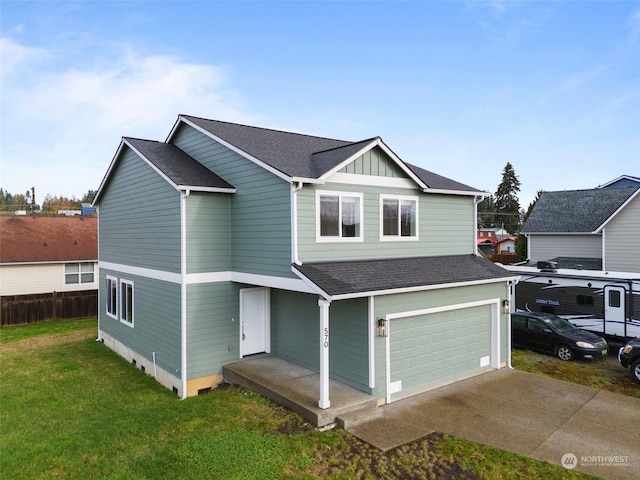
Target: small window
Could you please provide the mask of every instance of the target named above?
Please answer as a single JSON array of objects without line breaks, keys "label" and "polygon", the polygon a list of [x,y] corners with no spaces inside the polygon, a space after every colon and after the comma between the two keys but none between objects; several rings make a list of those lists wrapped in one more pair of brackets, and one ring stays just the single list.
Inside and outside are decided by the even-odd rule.
[{"label": "small window", "polygon": [[107,276],[105,279],[105,288],[106,310],[107,315],[117,319],[117,279],[113,277]]},{"label": "small window", "polygon": [[619,308],[621,305],[621,298],[620,291],[618,290],[609,290],[609,306],[615,308]]},{"label": "small window", "polygon": [[530,318],[529,319],[529,329],[533,331],[543,331],[547,328],[543,323],[536,319]]},{"label": "small window", "polygon": [[381,196],[381,218],[380,222],[381,228],[381,240],[418,240],[418,201],[417,197],[392,196]]},{"label": "small window", "polygon": [[358,194],[333,192],[317,192],[317,240],[322,241],[340,240],[353,241],[362,240],[362,228],[361,224],[362,212],[362,194]]},{"label": "small window", "polygon": [[120,285],[120,320],[128,325],[133,326],[134,322],[134,283],[126,280],[121,280]]},{"label": "small window", "polygon": [[83,262],[81,263],[73,263],[65,264],[65,285],[93,283],[94,281],[94,262]]},{"label": "small window", "polygon": [[594,301],[593,296],[587,295],[577,295],[577,304],[579,305],[588,306],[592,306],[594,305]]}]

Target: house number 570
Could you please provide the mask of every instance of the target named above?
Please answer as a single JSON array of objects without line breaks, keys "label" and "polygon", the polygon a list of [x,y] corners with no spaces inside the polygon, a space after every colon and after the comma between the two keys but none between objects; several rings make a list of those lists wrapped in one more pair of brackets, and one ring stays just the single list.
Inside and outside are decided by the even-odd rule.
[{"label": "house number 570", "polygon": [[326,348],[328,348],[329,344],[329,330],[326,326],[324,329],[324,341],[323,346]]}]

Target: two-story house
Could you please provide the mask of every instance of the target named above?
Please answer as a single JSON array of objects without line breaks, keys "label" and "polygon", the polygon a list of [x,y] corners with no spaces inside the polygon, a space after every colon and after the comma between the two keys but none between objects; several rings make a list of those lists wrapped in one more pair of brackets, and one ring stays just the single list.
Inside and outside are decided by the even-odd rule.
[{"label": "two-story house", "polygon": [[508,303],[515,276],[476,254],[476,206],[485,193],[402,161],[379,137],[351,142],[180,115],[165,143],[124,137],[98,190],[100,291],[99,338],[127,360],[134,361],[183,398],[220,383],[223,366],[262,355],[277,356],[320,374],[319,408],[330,407],[329,378],[369,394],[384,403],[506,365],[510,358]]}]

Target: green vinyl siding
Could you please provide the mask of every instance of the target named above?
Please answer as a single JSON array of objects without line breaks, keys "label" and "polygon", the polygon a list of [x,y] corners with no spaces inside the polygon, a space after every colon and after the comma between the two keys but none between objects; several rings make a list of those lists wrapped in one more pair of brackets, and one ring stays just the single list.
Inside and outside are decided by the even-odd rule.
[{"label": "green vinyl siding", "polygon": [[[108,270],[100,268],[100,301],[99,309],[100,321],[100,329],[146,359],[147,371],[150,371],[154,351],[157,365],[179,378],[181,374],[181,336],[180,303],[181,293],[179,284],[171,283]],[[133,282],[134,318],[134,326],[132,327],[106,315],[105,295],[105,279],[106,275],[122,280]],[[142,364],[143,360],[138,358],[137,364]],[[120,291],[118,291],[118,300],[120,300]]]},{"label": "green vinyl siding", "polygon": [[127,147],[123,148],[122,156],[115,166],[108,184],[99,202],[99,253],[100,261],[104,261],[178,273],[180,272],[180,193],[176,190],[143,160]]},{"label": "green vinyl siding", "polygon": [[[319,317],[318,296],[272,289],[271,294],[271,329],[272,353],[314,371],[319,371]],[[367,321],[368,315],[366,298],[332,302],[329,311],[330,346],[329,351],[330,377],[361,390],[369,392],[368,383],[368,336]]]},{"label": "green vinyl siding", "polygon": [[[299,257],[302,262],[419,256],[467,254],[473,254],[475,233],[473,197],[432,194],[423,194],[417,189],[413,189],[335,184],[316,185],[306,186],[297,193],[298,245]],[[363,193],[362,241],[354,242],[317,242],[316,237],[316,190],[325,191]],[[380,241],[380,194],[411,196],[418,196],[418,240]]]},{"label": "green vinyl siding", "polygon": [[293,277],[290,266],[291,258],[290,184],[287,182],[189,126],[182,125],[173,137],[173,143],[201,163],[231,184],[237,189],[236,193],[230,196],[231,256],[231,266],[234,271],[276,276]]},{"label": "green vinyl siding", "polygon": [[188,305],[187,310],[187,341],[189,346],[187,360],[187,374],[189,379],[211,375],[220,374],[223,364],[239,359],[239,285],[228,282],[192,285],[187,286]]},{"label": "green vinyl siding", "polygon": [[314,295],[292,292],[272,288],[270,297],[271,303],[271,332],[272,352],[280,357],[298,364],[316,372],[319,370],[319,316],[318,297]]},{"label": "green vinyl siding", "polygon": [[358,174],[365,175],[406,178],[406,175],[391,158],[389,158],[379,147],[375,147],[357,158],[340,170],[340,173]]},{"label": "green vinyl siding", "polygon": [[[507,294],[507,288],[504,282],[488,284],[432,290],[391,295],[383,295],[374,297],[374,312],[375,318],[384,318],[386,314],[411,311],[486,300],[496,298],[505,299]],[[374,339],[375,359],[375,394],[382,398],[385,394],[385,339],[376,335]],[[503,362],[507,357],[507,315],[500,313],[500,356]],[[465,348],[465,344],[461,343],[460,348]]]},{"label": "green vinyl siding", "polygon": [[230,195],[221,193],[206,193],[192,192],[186,199],[187,256],[187,273],[202,273],[216,271],[231,271],[231,240],[229,211],[230,207]]}]

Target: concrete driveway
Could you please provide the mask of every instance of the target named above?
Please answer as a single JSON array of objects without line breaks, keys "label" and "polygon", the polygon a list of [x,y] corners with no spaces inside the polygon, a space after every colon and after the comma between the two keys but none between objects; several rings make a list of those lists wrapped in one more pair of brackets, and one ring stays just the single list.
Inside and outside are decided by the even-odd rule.
[{"label": "concrete driveway", "polygon": [[387,450],[419,438],[434,431],[438,431],[534,458],[608,479],[623,479],[636,478],[640,469],[640,399],[629,397],[510,369],[501,369],[402,400],[380,408],[381,416],[346,428],[350,433],[383,450]]}]

